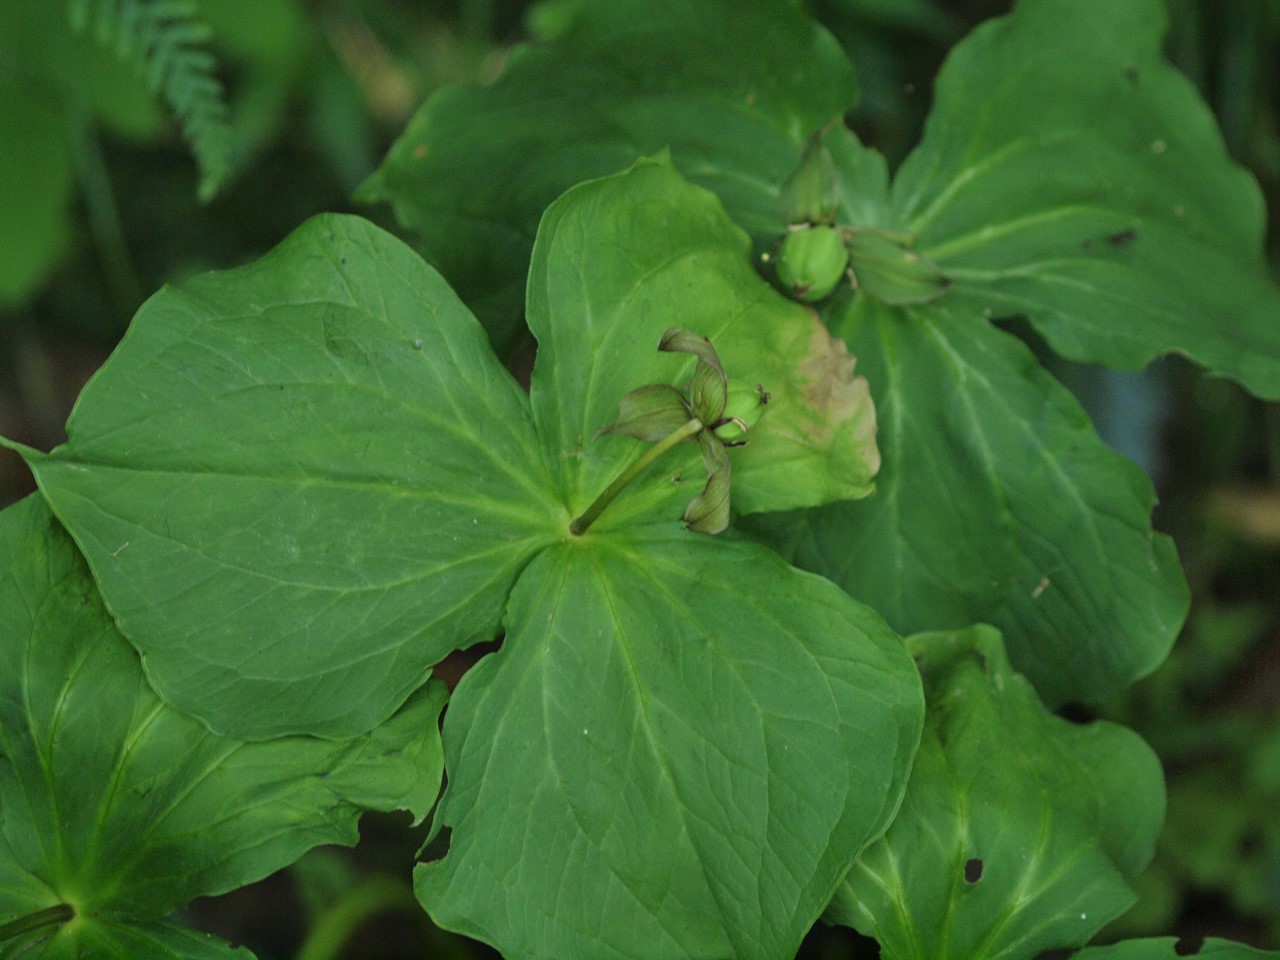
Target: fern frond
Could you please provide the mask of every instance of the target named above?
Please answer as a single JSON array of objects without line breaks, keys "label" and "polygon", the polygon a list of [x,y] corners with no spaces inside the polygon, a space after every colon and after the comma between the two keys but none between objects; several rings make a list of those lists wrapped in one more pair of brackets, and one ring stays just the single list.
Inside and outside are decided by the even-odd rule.
[{"label": "fern frond", "polygon": [[163,100],[178,119],[202,175],[198,192],[202,200],[211,199],[231,169],[231,132],[223,87],[216,77],[216,59],[205,47],[212,35],[210,27],[199,18],[199,6],[194,0],[67,0],[70,23],[77,32],[92,30],[99,43],[114,46],[118,57],[133,63],[144,76],[153,92]]}]

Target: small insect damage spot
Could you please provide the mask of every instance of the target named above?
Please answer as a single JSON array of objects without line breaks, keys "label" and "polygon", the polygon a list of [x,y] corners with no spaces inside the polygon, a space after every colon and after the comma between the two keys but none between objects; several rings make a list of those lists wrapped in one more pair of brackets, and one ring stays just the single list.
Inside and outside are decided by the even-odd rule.
[{"label": "small insect damage spot", "polygon": [[1205,945],[1205,940],[1204,936],[1192,935],[1181,937],[1175,944],[1174,949],[1175,955],[1182,957],[1187,956],[1194,956],[1199,954]]},{"label": "small insect damage spot", "polygon": [[1126,228],[1109,234],[1106,238],[1107,244],[1114,247],[1124,247],[1133,243],[1137,238],[1137,232],[1132,228]]},{"label": "small insect damage spot", "polygon": [[1138,68],[1131,64],[1124,67],[1124,77],[1130,84],[1138,85],[1141,80],[1141,74]]},{"label": "small insect damage spot", "polygon": [[967,884],[975,884],[982,878],[984,867],[984,861],[980,858],[975,857],[967,860],[964,866],[964,879]]}]

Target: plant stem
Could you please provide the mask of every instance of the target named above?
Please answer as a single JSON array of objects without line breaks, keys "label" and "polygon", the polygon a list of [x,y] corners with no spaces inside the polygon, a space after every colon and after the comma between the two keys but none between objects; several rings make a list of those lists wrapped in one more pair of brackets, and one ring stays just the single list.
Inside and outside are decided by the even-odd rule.
[{"label": "plant stem", "polygon": [[47,926],[62,924],[74,918],[75,912],[73,906],[64,903],[25,915],[0,926],[0,945],[6,941]]},{"label": "plant stem", "polygon": [[431,956],[449,960],[464,960],[468,955],[457,947],[456,942],[436,929],[430,922],[410,889],[405,884],[388,877],[374,876],[366,879],[350,889],[320,918],[301,947],[295,960],[336,960],[344,953],[343,948],[372,917],[381,914],[400,914],[419,923],[425,939],[430,940]]},{"label": "plant stem", "polygon": [[585,532],[622,490],[638,475],[666,452],[679,443],[696,435],[705,426],[698,418],[692,419],[655,444],[617,477],[590,505],[581,515],[572,521],[569,528],[571,534],[578,536]]},{"label": "plant stem", "polygon": [[81,107],[76,113],[76,146],[75,153],[80,183],[88,216],[91,234],[98,252],[116,310],[124,317],[130,316],[142,300],[141,286],[129,255],[117,202],[93,121],[86,108]]}]

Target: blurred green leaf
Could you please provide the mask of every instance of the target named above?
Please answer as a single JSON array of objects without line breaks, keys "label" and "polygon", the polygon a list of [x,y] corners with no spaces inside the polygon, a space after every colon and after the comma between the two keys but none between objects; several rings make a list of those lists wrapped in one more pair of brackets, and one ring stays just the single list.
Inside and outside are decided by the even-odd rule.
[{"label": "blurred green leaf", "polygon": [[51,270],[70,245],[69,214],[74,188],[74,171],[71,148],[71,130],[58,122],[58,104],[19,84],[0,79],[0,170],[5,171],[0,178],[0,306],[20,304],[28,298],[49,278]]}]

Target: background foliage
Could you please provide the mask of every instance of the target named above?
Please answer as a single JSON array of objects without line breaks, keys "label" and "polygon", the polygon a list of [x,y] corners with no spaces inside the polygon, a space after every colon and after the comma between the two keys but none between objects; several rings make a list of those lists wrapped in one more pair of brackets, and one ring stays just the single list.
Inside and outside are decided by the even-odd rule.
[{"label": "background foliage", "polygon": [[[529,35],[554,36],[572,15],[572,0],[528,4],[519,0],[258,2],[201,0],[190,7],[186,48],[225,89],[228,109],[223,141],[190,152],[169,112],[182,98],[172,81],[140,74],[94,33],[96,3],[79,33],[57,6],[29,1],[0,5],[0,379],[0,433],[46,450],[58,442],[71,402],[114,344],[147,292],[205,269],[238,265],[256,257],[314,212],[353,210],[391,225],[385,210],[351,201],[421,101],[443,82],[495,77],[513,43]],[[1161,500],[1155,526],[1173,535],[1193,592],[1191,621],[1166,665],[1107,709],[1110,717],[1135,728],[1161,756],[1169,783],[1168,819],[1153,867],[1134,881],[1142,899],[1107,931],[1117,937],[1176,932],[1180,937],[1223,936],[1280,948],[1280,622],[1280,412],[1225,381],[1203,378],[1182,361],[1165,360],[1141,375],[1117,374],[1053,359],[1029,328],[1023,337],[1082,400],[1105,438],[1154,477]],[[261,957],[484,956],[484,949],[433,930],[416,905],[407,881],[413,841],[402,818],[365,819],[365,842],[354,853],[319,850],[259,885],[190,908],[196,925],[251,946]],[[850,118],[857,133],[896,163],[919,137],[934,75],[946,49],[975,22],[1008,8],[1001,0],[814,0],[806,5],[845,47],[857,66],[862,99]],[[1232,154],[1260,179],[1271,211],[1280,209],[1280,6],[1252,0],[1169,0],[1172,29],[1165,49],[1212,106]],[[811,957],[876,955],[847,930],[818,928],[803,949]],[[0,450],[0,501],[12,503],[32,487],[18,457]],[[1274,268],[1280,261],[1275,222],[1268,251]]]}]

